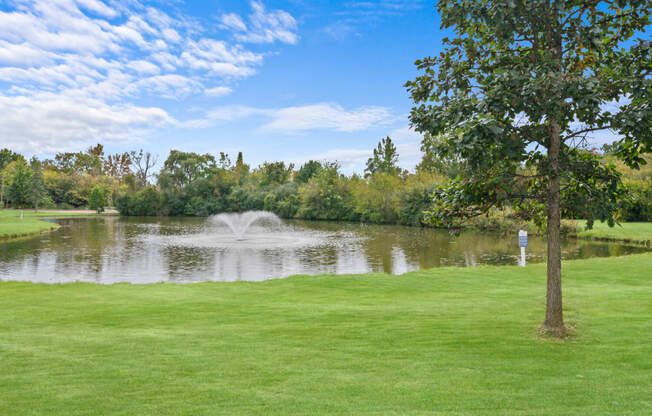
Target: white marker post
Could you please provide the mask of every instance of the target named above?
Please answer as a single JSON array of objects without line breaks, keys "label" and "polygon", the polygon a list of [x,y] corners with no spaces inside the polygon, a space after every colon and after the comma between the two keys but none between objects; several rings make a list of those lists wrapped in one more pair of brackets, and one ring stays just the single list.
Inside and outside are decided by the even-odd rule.
[{"label": "white marker post", "polygon": [[526,260],[525,249],[528,245],[528,235],[527,231],[521,230],[519,230],[519,244],[521,251],[521,258],[520,265],[523,267],[527,266],[526,265]]}]

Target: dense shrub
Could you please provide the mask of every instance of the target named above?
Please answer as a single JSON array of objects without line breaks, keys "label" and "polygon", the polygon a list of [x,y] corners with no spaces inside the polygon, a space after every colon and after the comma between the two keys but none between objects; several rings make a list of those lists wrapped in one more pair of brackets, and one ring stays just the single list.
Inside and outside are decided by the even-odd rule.
[{"label": "dense shrub", "polygon": [[117,208],[122,215],[133,216],[153,216],[160,215],[162,209],[161,200],[161,196],[157,189],[153,186],[149,186],[132,195],[125,195],[118,198],[116,205]]},{"label": "dense shrub", "polygon": [[631,193],[632,199],[624,204],[620,214],[620,221],[643,222],[647,222],[652,221],[652,182],[648,181],[633,181],[626,184]]}]

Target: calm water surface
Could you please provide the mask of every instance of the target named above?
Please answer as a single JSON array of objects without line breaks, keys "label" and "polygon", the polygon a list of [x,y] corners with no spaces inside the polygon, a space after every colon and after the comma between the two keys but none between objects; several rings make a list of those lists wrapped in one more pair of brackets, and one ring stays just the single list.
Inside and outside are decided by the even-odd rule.
[{"label": "calm water surface", "polygon": [[[446,266],[472,266],[484,264],[516,265],[520,254],[516,237],[503,237],[497,234],[469,233],[453,236],[445,231],[407,227],[299,221],[285,221],[282,226],[254,226],[238,241],[227,228],[201,218],[131,218],[105,217],[86,219],[81,218],[57,220],[63,227],[55,232],[17,241],[0,242],[0,280],[9,280],[54,283],[80,281],[107,284],[122,282],[138,283],[220,281],[259,281],[299,274],[337,273],[346,274],[376,271],[399,274],[418,269]],[[564,259],[615,256],[643,252],[643,247],[568,239],[563,244]],[[535,237],[530,239],[528,262],[541,262],[545,260],[545,241]]]}]

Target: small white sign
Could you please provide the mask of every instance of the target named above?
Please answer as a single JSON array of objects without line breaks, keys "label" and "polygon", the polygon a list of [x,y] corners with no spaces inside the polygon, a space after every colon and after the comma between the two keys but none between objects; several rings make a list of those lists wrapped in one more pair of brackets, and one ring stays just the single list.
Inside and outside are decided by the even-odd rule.
[{"label": "small white sign", "polygon": [[526,258],[525,249],[528,245],[528,235],[527,231],[521,230],[519,230],[519,244],[521,252],[520,266],[525,267],[526,265]]}]

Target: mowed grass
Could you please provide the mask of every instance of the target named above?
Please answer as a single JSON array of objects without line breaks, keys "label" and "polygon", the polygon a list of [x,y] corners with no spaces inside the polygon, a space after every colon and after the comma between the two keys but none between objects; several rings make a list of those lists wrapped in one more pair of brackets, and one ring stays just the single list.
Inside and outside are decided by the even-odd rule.
[{"label": "mowed grass", "polygon": [[[23,218],[21,219],[21,211],[14,209],[0,209],[0,238],[11,238],[27,236],[59,228],[58,225],[52,222],[43,221],[44,218],[61,218],[72,217],[95,216],[98,214],[82,212],[57,210],[52,211],[44,210],[35,211],[30,209],[23,211]],[[111,214],[101,214],[104,215],[113,215]]]},{"label": "mowed grass", "polygon": [[586,221],[578,221],[578,237],[583,238],[634,242],[643,243],[648,245],[652,243],[652,223],[648,222],[630,223],[625,223],[617,224],[613,227],[609,227],[607,223],[599,222],[595,222],[591,230],[586,230]]},{"label": "mowed grass", "polygon": [[24,211],[22,220],[20,217],[20,210],[0,210],[0,238],[9,238],[26,236],[58,228],[59,226],[55,223],[44,221],[39,217],[42,217],[31,211]]},{"label": "mowed grass", "polygon": [[98,286],[90,284],[45,285],[11,282],[0,283],[0,415],[216,415],[248,414],[281,415],[303,414],[406,415],[652,415],[652,253],[630,257],[576,261],[564,263],[565,314],[576,335],[562,341],[539,336],[537,329],[544,316],[545,266],[511,267],[444,268],[396,276],[380,275],[297,277],[260,283],[219,283]]}]

